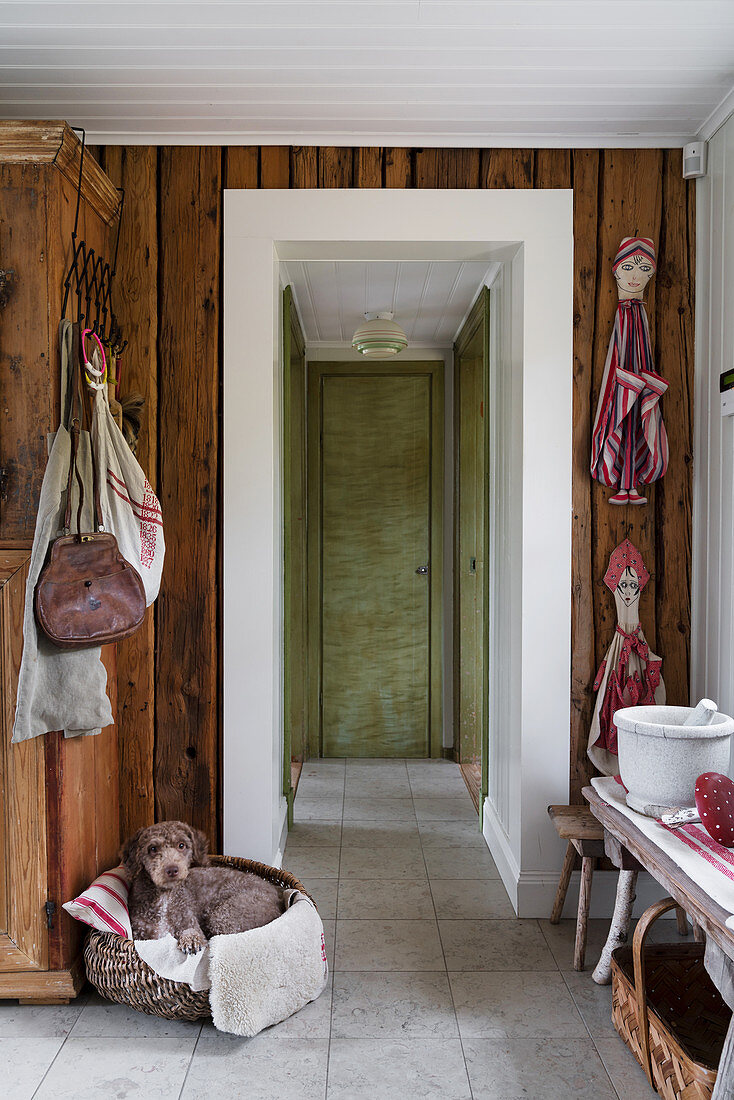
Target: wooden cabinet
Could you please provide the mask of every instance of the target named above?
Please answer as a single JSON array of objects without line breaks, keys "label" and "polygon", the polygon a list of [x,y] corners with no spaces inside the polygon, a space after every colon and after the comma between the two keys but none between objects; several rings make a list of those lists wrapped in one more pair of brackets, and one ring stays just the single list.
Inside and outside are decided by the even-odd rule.
[{"label": "wooden cabinet", "polygon": [[[62,903],[74,897],[102,870],[114,865],[119,845],[119,811],[117,731],[114,725],[95,737],[65,739],[62,733],[51,733],[14,746],[10,743],[21,654],[25,586],[39,494],[45,466],[47,434],[57,428],[59,416],[59,361],[57,335],[62,306],[64,277],[70,261],[80,163],[80,142],[65,123],[0,123],[0,482],[0,997],[43,1002],[67,1000],[77,994],[84,980],[81,953],[84,929],[61,909]],[[78,232],[99,255],[112,256],[119,196],[94,159],[85,155]],[[104,655],[108,671],[108,691],[116,714],[114,649],[109,646]]]},{"label": "wooden cabinet", "polygon": [[[61,904],[77,895],[100,871],[115,865],[119,841],[119,795],[117,781],[117,734],[114,725],[98,736],[68,739],[58,732],[14,745],[10,743],[22,646],[22,623],[29,550],[0,549],[0,680],[2,697],[0,769],[0,997],[17,997],[27,1000],[66,1000],[76,995],[84,981],[81,951],[84,928],[61,909]],[[105,655],[110,691],[114,690],[114,648],[108,646]]]}]

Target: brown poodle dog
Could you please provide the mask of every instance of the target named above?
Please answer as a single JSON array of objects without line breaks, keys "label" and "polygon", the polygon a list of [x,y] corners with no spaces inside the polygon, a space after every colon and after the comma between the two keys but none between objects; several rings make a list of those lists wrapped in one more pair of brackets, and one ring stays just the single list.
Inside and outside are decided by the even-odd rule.
[{"label": "brown poodle dog", "polygon": [[182,951],[192,954],[201,950],[211,936],[241,932],[267,924],[284,912],[284,897],[282,889],[253,874],[219,866],[209,866],[206,837],[182,821],[167,821],[139,830],[124,845],[120,855],[130,880],[129,909],[134,939],[158,939],[171,932]]}]

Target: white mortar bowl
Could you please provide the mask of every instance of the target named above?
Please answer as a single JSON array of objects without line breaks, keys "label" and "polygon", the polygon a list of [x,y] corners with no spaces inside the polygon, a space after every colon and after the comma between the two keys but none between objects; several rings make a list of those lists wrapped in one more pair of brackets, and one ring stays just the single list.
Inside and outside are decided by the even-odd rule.
[{"label": "white mortar bowl", "polygon": [[618,734],[618,760],[621,779],[628,791],[626,802],[632,809],[655,818],[679,808],[695,807],[695,781],[702,772],[714,771],[729,775],[731,735],[734,731],[734,720],[721,713],[716,713],[711,724],[703,726],[683,726],[694,708],[678,706],[651,706],[627,707],[616,711],[614,719]]}]

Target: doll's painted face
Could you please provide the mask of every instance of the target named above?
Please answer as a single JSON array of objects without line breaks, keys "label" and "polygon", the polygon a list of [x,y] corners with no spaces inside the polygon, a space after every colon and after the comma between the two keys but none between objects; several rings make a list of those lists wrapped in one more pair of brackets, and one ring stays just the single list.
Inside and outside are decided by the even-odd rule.
[{"label": "doll's painted face", "polygon": [[614,272],[620,296],[631,297],[642,297],[644,290],[654,273],[655,269],[649,258],[641,254],[637,254],[629,257],[619,264]]},{"label": "doll's painted face", "polygon": [[625,605],[629,608],[639,600],[640,588],[638,575],[635,569],[631,567],[626,567],[616,589]]}]

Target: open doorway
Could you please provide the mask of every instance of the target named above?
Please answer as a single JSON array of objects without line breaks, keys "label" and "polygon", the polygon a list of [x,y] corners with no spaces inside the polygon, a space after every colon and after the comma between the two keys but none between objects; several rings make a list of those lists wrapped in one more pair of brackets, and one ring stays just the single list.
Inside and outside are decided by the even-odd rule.
[{"label": "open doorway", "polygon": [[[225,191],[224,314],[224,698],[223,765],[225,851],[246,851],[270,863],[281,861],[287,833],[287,801],[283,789],[283,570],[281,269],[293,261],[464,261],[502,264],[501,300],[491,316],[501,319],[501,345],[490,405],[491,441],[500,459],[492,462],[493,542],[497,576],[490,577],[492,661],[489,788],[483,807],[482,831],[513,904],[526,916],[542,908],[557,884],[557,840],[544,806],[568,801],[572,408],[573,197],[570,190],[486,190],[475,191],[245,190]],[[548,646],[548,623],[552,624],[554,645]]]},{"label": "open doorway", "polygon": [[[283,263],[284,495],[284,782],[291,808],[304,759],[444,759],[459,764],[478,815],[487,786],[488,600],[488,470],[486,405],[489,385],[489,285],[500,265],[463,261],[341,262]],[[409,332],[410,350],[390,360],[368,361],[353,352],[347,339],[368,307],[390,309]]]}]

